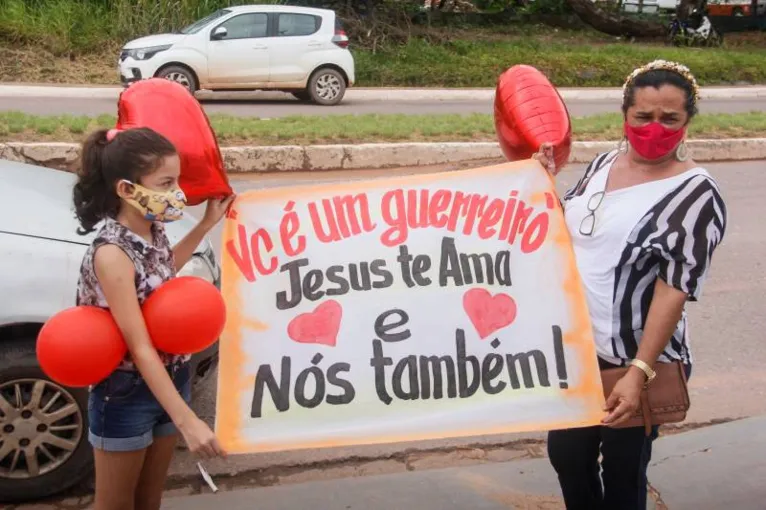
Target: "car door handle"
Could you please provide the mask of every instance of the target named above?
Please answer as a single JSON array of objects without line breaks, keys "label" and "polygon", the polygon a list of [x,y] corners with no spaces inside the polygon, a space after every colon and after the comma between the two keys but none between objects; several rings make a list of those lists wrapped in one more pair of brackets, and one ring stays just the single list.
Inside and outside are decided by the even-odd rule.
[{"label": "car door handle", "polygon": [[313,47],[317,47],[322,45],[322,43],[318,41],[310,41],[308,44],[308,46]]},{"label": "car door handle", "polygon": [[254,44],[253,49],[262,50],[267,49],[269,48],[265,45],[255,45]]}]

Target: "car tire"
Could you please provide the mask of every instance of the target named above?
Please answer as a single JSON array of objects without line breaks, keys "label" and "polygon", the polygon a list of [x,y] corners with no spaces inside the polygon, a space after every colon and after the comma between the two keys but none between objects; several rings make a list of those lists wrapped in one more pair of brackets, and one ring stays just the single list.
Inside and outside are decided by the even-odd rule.
[{"label": "car tire", "polygon": [[198,84],[195,75],[189,68],[182,66],[170,66],[160,70],[157,74],[157,77],[167,79],[178,83],[182,85],[193,94],[198,90]]},{"label": "car tire", "polygon": [[346,86],[345,80],[339,71],[331,68],[321,68],[314,73],[309,81],[308,88],[308,92],[313,102],[320,105],[327,106],[331,106],[336,105],[341,102],[345,94]]},{"label": "car tire", "polygon": [[[88,439],[88,389],[62,387],[46,376],[40,368],[35,355],[35,339],[4,341],[0,346],[0,396],[4,399],[3,406],[12,405],[11,413],[0,412],[0,428],[4,445],[9,441],[13,449],[0,459],[0,502],[19,502],[42,498],[58,494],[83,482],[93,474],[93,455]],[[41,441],[34,449],[40,474],[31,477],[26,454],[30,448],[22,446],[22,441],[30,441]],[[55,412],[62,415],[54,421],[47,421],[49,416]],[[40,394],[39,403],[32,402],[34,394]],[[46,435],[58,445],[46,441]],[[71,443],[72,448],[62,447],[66,443]],[[22,400],[21,405],[17,399],[19,393]],[[54,433],[48,427],[57,427]],[[24,451],[16,457],[15,452]],[[11,470],[15,458],[16,466]],[[26,438],[29,433],[35,437]]]},{"label": "car tire", "polygon": [[308,90],[302,90],[300,91],[294,91],[290,93],[294,96],[294,97],[300,101],[309,102],[307,101],[312,101],[312,97]]}]

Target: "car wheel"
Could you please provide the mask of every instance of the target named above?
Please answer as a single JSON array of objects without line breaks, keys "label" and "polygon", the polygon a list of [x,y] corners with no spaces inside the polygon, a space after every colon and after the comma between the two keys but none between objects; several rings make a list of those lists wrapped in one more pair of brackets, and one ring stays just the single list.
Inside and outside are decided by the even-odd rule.
[{"label": "car wheel", "polygon": [[198,85],[195,77],[191,70],[187,68],[179,66],[171,66],[161,70],[157,75],[158,77],[167,79],[179,83],[192,93],[196,92],[198,89]]},{"label": "car wheel", "polygon": [[39,367],[34,350],[35,340],[14,340],[0,345],[0,463],[0,501],[13,502],[38,499],[57,494],[82,482],[91,474],[93,469],[92,450],[88,442],[87,411],[88,394],[86,389],[74,389],[61,386],[48,378]]},{"label": "car wheel", "polygon": [[345,94],[346,86],[343,76],[338,71],[328,68],[317,70],[309,81],[308,92],[315,103],[322,105],[329,106],[339,104]]},{"label": "car wheel", "polygon": [[290,93],[297,99],[301,101],[310,101],[312,100],[312,96],[310,94],[307,90],[303,90],[299,91],[294,91]]}]

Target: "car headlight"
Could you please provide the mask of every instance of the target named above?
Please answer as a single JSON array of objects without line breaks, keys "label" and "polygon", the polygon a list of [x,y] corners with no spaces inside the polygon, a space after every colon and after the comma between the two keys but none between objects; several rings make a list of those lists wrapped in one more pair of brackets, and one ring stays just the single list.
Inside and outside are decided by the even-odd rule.
[{"label": "car headlight", "polygon": [[178,272],[178,276],[192,276],[201,278],[217,286],[220,286],[220,280],[218,268],[210,262],[210,255],[205,253],[205,254],[194,254],[187,264]]},{"label": "car headlight", "polygon": [[131,57],[136,60],[147,60],[151,58],[158,53],[165,50],[169,49],[172,45],[162,45],[160,46],[156,46],[143,48],[124,50],[127,56]]}]

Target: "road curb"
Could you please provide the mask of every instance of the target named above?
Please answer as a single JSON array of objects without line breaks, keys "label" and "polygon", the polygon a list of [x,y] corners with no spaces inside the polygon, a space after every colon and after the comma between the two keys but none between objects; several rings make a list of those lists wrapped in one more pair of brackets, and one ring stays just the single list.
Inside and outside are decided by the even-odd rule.
[{"label": "road curb", "polygon": [[[234,174],[245,173],[338,170],[378,169],[412,166],[423,166],[483,160],[504,159],[497,142],[445,142],[441,143],[390,143],[339,145],[225,147],[221,149],[227,171]],[[76,166],[79,155],[79,145],[71,143],[0,143],[0,158],[71,171]],[[747,139],[693,140],[688,142],[693,158],[699,162],[734,161],[766,159],[766,138]],[[589,162],[599,153],[614,149],[617,141],[583,141],[573,143],[569,164],[580,164]]]}]

